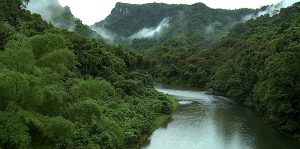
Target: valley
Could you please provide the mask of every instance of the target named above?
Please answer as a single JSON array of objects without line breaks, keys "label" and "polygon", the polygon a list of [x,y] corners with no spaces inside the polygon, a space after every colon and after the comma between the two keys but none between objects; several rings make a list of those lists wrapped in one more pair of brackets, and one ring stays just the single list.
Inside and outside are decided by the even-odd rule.
[{"label": "valley", "polygon": [[[90,25],[85,24],[78,18],[72,14],[72,7],[64,6],[57,0],[0,0],[0,149],[63,148],[120,149],[197,148],[233,149],[246,148],[252,149],[285,148],[293,149],[299,148],[300,131],[300,3],[296,0],[283,0],[278,3],[258,8],[222,9],[211,8],[201,2],[193,4],[169,4],[161,3],[133,4],[118,2],[105,19]],[[211,95],[204,94],[208,89]]]}]

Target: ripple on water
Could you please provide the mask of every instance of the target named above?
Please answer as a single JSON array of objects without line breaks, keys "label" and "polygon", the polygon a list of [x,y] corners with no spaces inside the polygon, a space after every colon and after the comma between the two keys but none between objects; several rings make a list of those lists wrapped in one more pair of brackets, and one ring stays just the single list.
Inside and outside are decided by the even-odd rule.
[{"label": "ripple on water", "polygon": [[141,148],[144,149],[298,149],[300,148],[296,141],[290,137],[282,134],[277,130],[271,127],[269,123],[265,123],[262,119],[250,110],[227,98],[207,95],[200,91],[188,90],[183,90],[168,88],[159,88],[158,91],[175,96],[179,101],[180,107],[172,115],[172,121],[169,122],[167,126],[156,130],[149,139],[150,139],[149,144]]}]

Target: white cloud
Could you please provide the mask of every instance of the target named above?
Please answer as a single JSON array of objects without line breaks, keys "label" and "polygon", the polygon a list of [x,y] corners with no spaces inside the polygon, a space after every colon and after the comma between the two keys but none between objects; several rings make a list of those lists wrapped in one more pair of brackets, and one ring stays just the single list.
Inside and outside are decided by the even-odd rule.
[{"label": "white cloud", "polygon": [[258,12],[258,14],[250,14],[246,16],[242,19],[242,21],[246,21],[251,19],[255,19],[261,16],[268,14],[268,15],[272,16],[279,13],[281,8],[285,8],[292,5],[293,4],[299,1],[300,0],[285,0],[281,1],[281,2],[277,4],[271,5],[268,7],[263,11]]},{"label": "white cloud", "polygon": [[159,36],[162,32],[162,31],[168,27],[169,27],[169,18],[164,18],[158,25],[157,27],[153,28],[144,28],[139,31],[136,33],[135,33],[129,37],[130,40],[137,39],[148,38],[152,38],[156,36]]},{"label": "white cloud", "polygon": [[101,37],[110,42],[113,42],[116,36],[116,35],[105,28],[103,27],[99,27],[91,26],[90,28],[99,34]]},{"label": "white cloud", "polygon": [[98,22],[102,20],[107,16],[109,15],[111,11],[114,7],[116,2],[122,2],[126,3],[139,4],[156,2],[160,2],[172,4],[193,4],[198,2],[202,2],[206,4],[208,6],[214,8],[234,9],[241,8],[258,8],[262,6],[280,2],[280,0],[249,0],[245,1],[239,0],[184,0],[186,1],[180,0],[59,0],[60,4],[64,6],[70,6],[72,12],[76,17],[81,19],[84,23],[90,25],[96,22]]},{"label": "white cloud", "polygon": [[[43,19],[49,22],[50,22],[56,27],[67,29],[70,31],[72,31],[75,29],[76,25],[74,21],[66,22],[63,21],[56,18],[58,16],[54,16],[57,14],[59,15],[63,13],[63,8],[59,5],[57,0],[30,0],[30,2],[28,4],[27,9],[34,13],[40,14]],[[50,9],[52,10],[49,10]]]}]

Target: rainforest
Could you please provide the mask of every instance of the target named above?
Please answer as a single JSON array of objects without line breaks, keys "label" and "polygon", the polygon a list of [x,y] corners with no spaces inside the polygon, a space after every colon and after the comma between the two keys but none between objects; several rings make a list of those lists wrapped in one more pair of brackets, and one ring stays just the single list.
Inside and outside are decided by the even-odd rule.
[{"label": "rainforest", "polygon": [[[278,148],[300,148],[300,3],[296,2],[286,5],[287,1],[255,9],[245,8],[232,10],[211,8],[202,3],[191,4],[169,4],[159,3],[137,4],[117,3],[109,16],[93,25],[87,25],[73,15],[69,7],[62,7],[57,0],[0,0],[0,149],[139,149],[196,149],[203,148],[228,149],[251,148],[257,149]],[[218,134],[216,128],[220,128],[222,135]]]}]

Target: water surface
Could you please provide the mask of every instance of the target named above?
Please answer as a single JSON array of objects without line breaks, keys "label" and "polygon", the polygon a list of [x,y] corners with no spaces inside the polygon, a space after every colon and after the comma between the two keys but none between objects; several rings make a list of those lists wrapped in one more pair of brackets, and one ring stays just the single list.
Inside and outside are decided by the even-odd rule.
[{"label": "water surface", "polygon": [[227,98],[215,96],[207,95],[200,91],[179,89],[157,86],[156,89],[161,92],[171,95],[173,95],[178,99],[181,106],[177,111],[173,113],[171,121],[167,125],[156,130],[149,139],[149,143],[141,149],[300,149],[300,146],[295,139],[290,136],[283,133],[270,126],[271,125],[249,109]]}]

